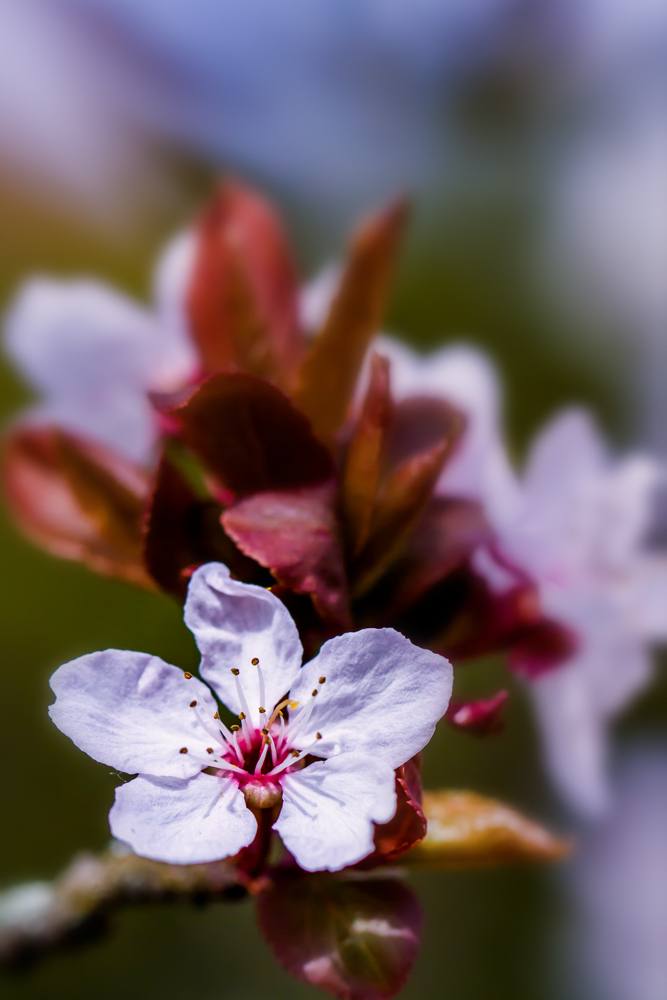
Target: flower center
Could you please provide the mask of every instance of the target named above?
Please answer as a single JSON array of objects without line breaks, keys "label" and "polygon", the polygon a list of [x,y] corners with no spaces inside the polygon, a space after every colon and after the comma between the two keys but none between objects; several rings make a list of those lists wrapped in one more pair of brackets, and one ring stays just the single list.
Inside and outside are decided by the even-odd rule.
[{"label": "flower center", "polygon": [[[261,809],[272,808],[282,801],[281,779],[286,775],[307,765],[306,757],[313,753],[323,734],[317,733],[315,741],[303,742],[304,732],[315,705],[317,695],[327,678],[321,677],[307,704],[303,706],[287,697],[268,712],[265,703],[265,682],[259,661],[256,657],[251,660],[251,666],[257,670],[260,705],[258,707],[259,726],[254,722],[238,668],[231,668],[242,710],[239,714],[239,723],[228,727],[222,722],[217,711],[211,719],[204,715],[204,708],[194,699],[188,704],[196,714],[199,724],[210,739],[210,745],[205,749],[209,759],[195,758],[205,768],[210,769],[224,780],[226,787],[236,784],[243,792],[250,807]],[[185,680],[192,679],[192,674],[184,673]],[[185,746],[180,753],[188,753]]]}]

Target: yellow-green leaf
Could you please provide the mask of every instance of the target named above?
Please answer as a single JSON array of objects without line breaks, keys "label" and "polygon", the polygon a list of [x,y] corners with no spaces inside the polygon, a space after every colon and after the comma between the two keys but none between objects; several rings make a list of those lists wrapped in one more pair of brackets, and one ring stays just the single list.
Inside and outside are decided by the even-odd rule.
[{"label": "yellow-green leaf", "polygon": [[410,866],[449,869],[471,868],[515,863],[556,861],[566,856],[573,846],[570,839],[558,837],[501,802],[467,791],[424,792],[423,809],[427,819],[427,833],[425,839],[400,860]]}]

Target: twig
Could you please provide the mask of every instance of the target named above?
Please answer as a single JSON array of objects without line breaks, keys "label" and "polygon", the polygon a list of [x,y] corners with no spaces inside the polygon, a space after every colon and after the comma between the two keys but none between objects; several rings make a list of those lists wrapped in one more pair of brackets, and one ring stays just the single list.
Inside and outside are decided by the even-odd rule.
[{"label": "twig", "polygon": [[67,947],[100,934],[104,931],[109,913],[125,904],[169,899],[201,902],[209,898],[232,900],[244,897],[247,891],[242,876],[235,867],[224,861],[197,865],[169,865],[138,857],[122,845],[115,842],[100,855],[84,854],[76,856],[68,868],[53,882],[28,882],[0,893],[0,967],[10,968],[25,965],[53,950]]}]

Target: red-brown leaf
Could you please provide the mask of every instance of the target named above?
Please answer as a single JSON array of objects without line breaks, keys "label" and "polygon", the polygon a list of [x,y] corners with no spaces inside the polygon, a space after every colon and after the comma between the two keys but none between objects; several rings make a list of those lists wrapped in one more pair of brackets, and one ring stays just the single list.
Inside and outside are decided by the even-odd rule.
[{"label": "red-brown leaf", "polygon": [[307,420],[276,386],[254,376],[238,374],[216,374],[203,382],[186,403],[172,411],[180,426],[182,437],[211,473],[236,497],[245,497],[261,491],[296,489],[322,482],[331,476],[333,469],[330,453],[315,437]]},{"label": "red-brown leaf", "polygon": [[260,493],[239,502],[223,513],[222,523],[226,532],[245,554],[270,570],[280,584],[297,593],[309,595],[322,619],[343,632],[351,627],[348,608],[343,560],[334,510],[334,487],[332,482],[317,487],[289,492],[270,492]]},{"label": "red-brown leaf", "polygon": [[221,505],[213,501],[200,498],[182,473],[168,456],[164,455],[159,465],[145,523],[144,556],[146,567],[155,581],[165,590],[180,599],[184,599],[192,570],[203,563],[217,561],[225,563],[236,579],[261,584],[269,582],[268,575],[254,561],[243,555],[224,531],[220,523]]},{"label": "red-brown leaf", "polygon": [[28,537],[51,554],[84,563],[97,572],[149,587],[154,586],[142,562],[142,523],[143,505],[148,486],[147,479],[141,471],[116,454],[52,427],[26,427],[11,431],[5,442],[4,459],[5,494],[15,518]]},{"label": "red-brown leaf", "polygon": [[234,368],[279,380],[289,378],[300,357],[302,344],[298,326],[296,273],[280,220],[269,203],[248,187],[236,182],[224,182],[199,224],[197,254],[187,304],[192,332],[199,349],[204,371],[209,374]]},{"label": "red-brown leaf", "polygon": [[392,617],[401,613],[416,602],[432,587],[464,563],[479,544],[490,539],[490,529],[479,505],[472,501],[433,497],[429,502],[415,529],[410,536],[403,552],[393,571],[390,592],[383,596],[384,610]]},{"label": "red-brown leaf", "polygon": [[260,930],[283,967],[293,975],[344,1000],[384,1000],[395,995],[405,983],[418,953],[422,919],[419,904],[412,890],[399,879],[361,878],[357,873],[352,881],[345,874],[305,873],[294,868],[274,873],[270,882],[257,896],[257,913]]},{"label": "red-brown leaf", "polygon": [[355,565],[352,573],[354,597],[359,597],[367,592],[398,556],[416,525],[432,493],[450,449],[450,442],[445,440],[423,453],[407,461],[392,475],[382,491],[375,508],[368,542]]},{"label": "red-brown leaf", "polygon": [[363,407],[346,455],[341,487],[341,505],[350,551],[353,557],[359,553],[367,539],[382,473],[392,409],[389,382],[389,365],[387,359],[373,354],[369,384]]},{"label": "red-brown leaf", "polygon": [[400,201],[367,220],[353,237],[346,266],[328,317],[303,361],[293,395],[297,405],[310,419],[317,434],[325,441],[329,441],[344,421],[369,343],[379,328],[388,294],[395,256],[406,218],[406,204]]}]

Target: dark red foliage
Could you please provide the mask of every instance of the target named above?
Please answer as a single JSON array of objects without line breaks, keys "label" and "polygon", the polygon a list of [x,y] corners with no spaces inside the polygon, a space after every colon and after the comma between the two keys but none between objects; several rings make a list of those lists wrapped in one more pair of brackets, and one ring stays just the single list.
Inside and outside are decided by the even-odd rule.
[{"label": "dark red foliage", "polygon": [[260,378],[240,373],[214,375],[202,383],[185,404],[172,411],[179,421],[182,437],[212,475],[235,497],[240,498],[264,491],[297,489],[323,482],[334,474],[330,452],[315,438],[308,421],[279,389]]},{"label": "dark red foliage", "polygon": [[147,513],[144,534],[144,562],[153,579],[165,590],[183,601],[192,571],[204,562],[219,561],[226,563],[235,578],[248,582],[266,585],[271,582],[270,576],[252,560],[245,556],[225,533],[220,522],[221,506],[215,500],[199,497],[184,475],[168,456],[164,455],[159,464]]},{"label": "dark red foliage", "polygon": [[358,872],[352,880],[343,873],[304,873],[295,867],[272,872],[267,885],[257,896],[257,912],[260,929],[281,964],[291,974],[344,1000],[384,1000],[395,995],[404,984],[412,968],[418,951],[422,920],[419,904],[412,890],[398,879],[363,878]]},{"label": "dark red foliage", "polygon": [[303,346],[298,326],[297,299],[298,288],[296,272],[280,220],[271,205],[255,191],[235,181],[224,182],[200,220],[194,271],[188,295],[187,308],[192,333],[199,350],[203,371],[208,374],[228,370],[240,370],[279,380],[294,369],[300,358]]},{"label": "dark red foliage", "polygon": [[332,481],[321,486],[289,492],[260,492],[234,505],[223,514],[222,523],[226,532],[244,553],[269,570],[281,586],[296,593],[309,595],[325,624],[334,626],[336,631],[348,631],[352,626],[348,605],[345,572],[334,507],[335,485]]}]

